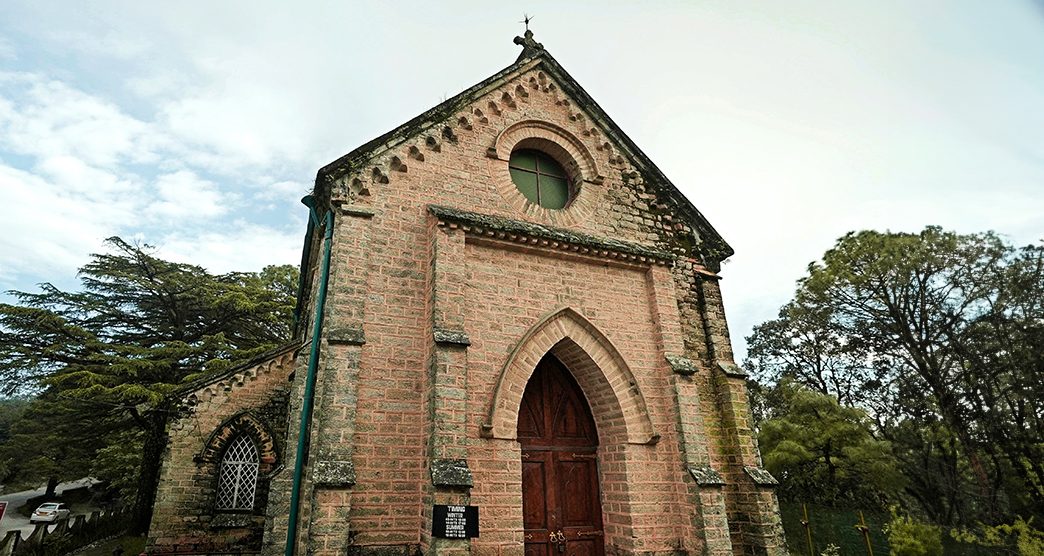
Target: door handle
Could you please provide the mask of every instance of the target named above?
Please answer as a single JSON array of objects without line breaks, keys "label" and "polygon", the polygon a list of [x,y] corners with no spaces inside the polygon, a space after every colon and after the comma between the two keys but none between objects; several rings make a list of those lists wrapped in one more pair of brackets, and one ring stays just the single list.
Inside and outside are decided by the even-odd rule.
[{"label": "door handle", "polygon": [[559,531],[550,533],[550,540],[556,544],[557,551],[560,553],[565,553],[566,549],[565,542],[565,535],[560,529]]}]

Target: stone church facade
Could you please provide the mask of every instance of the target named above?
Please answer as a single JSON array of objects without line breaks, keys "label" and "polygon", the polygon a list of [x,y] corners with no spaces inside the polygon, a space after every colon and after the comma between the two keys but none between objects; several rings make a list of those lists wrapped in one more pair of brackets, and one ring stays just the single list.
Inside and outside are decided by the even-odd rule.
[{"label": "stone church facade", "polygon": [[[149,553],[415,555],[784,554],[773,477],[762,469],[752,430],[743,371],[734,361],[719,288],[719,263],[733,251],[699,212],[527,31],[518,60],[495,75],[321,169],[308,202],[312,216],[303,252],[296,341],[257,360],[179,391],[180,413],[171,420],[148,542]],[[478,532],[463,539],[437,531],[442,509],[476,507]]]}]

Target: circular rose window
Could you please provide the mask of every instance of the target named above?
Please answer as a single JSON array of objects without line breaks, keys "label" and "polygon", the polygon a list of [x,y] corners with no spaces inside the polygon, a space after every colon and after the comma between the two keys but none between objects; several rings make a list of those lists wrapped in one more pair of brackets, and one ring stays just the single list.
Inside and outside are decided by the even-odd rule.
[{"label": "circular rose window", "polygon": [[545,153],[534,149],[517,149],[510,154],[509,169],[512,181],[518,190],[531,202],[548,209],[562,209],[569,203],[571,195],[570,179],[561,164]]}]

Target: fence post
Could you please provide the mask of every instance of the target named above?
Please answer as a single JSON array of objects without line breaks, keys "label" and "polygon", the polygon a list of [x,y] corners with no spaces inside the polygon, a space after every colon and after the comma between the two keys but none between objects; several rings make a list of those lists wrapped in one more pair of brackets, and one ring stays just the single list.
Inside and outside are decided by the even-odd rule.
[{"label": "fence post", "polygon": [[856,525],[855,524],[855,528],[860,531],[864,539],[866,546],[868,556],[873,556],[872,546],[869,534],[869,527],[866,525],[864,516],[862,511],[860,509],[859,513],[860,519],[860,523]]},{"label": "fence post", "polygon": [[14,553],[21,541],[21,531],[16,529],[8,532],[0,542],[0,555],[5,556],[9,556]]},{"label": "fence post", "polygon": [[805,530],[806,534],[807,542],[808,546],[809,556],[815,556],[814,553],[813,543],[808,512],[807,509],[807,504],[803,503],[802,505],[803,509],[804,517],[801,523]]}]

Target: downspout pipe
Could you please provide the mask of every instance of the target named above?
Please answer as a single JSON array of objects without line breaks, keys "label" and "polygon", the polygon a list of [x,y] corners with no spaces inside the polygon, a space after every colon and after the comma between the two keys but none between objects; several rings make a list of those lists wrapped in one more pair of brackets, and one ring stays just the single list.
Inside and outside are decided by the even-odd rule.
[{"label": "downspout pipe", "polygon": [[309,359],[302,403],[291,495],[285,556],[293,556],[296,547],[300,500],[303,472],[308,454],[308,445],[320,346],[320,336],[323,322],[325,301],[329,277],[333,232],[333,211],[327,211],[321,225],[316,208],[316,199],[310,195],[302,199],[302,203],[309,207],[310,213],[309,233],[307,243],[311,244],[312,233],[316,227],[324,227],[324,243],[318,291],[317,290],[315,316],[313,324]]}]

